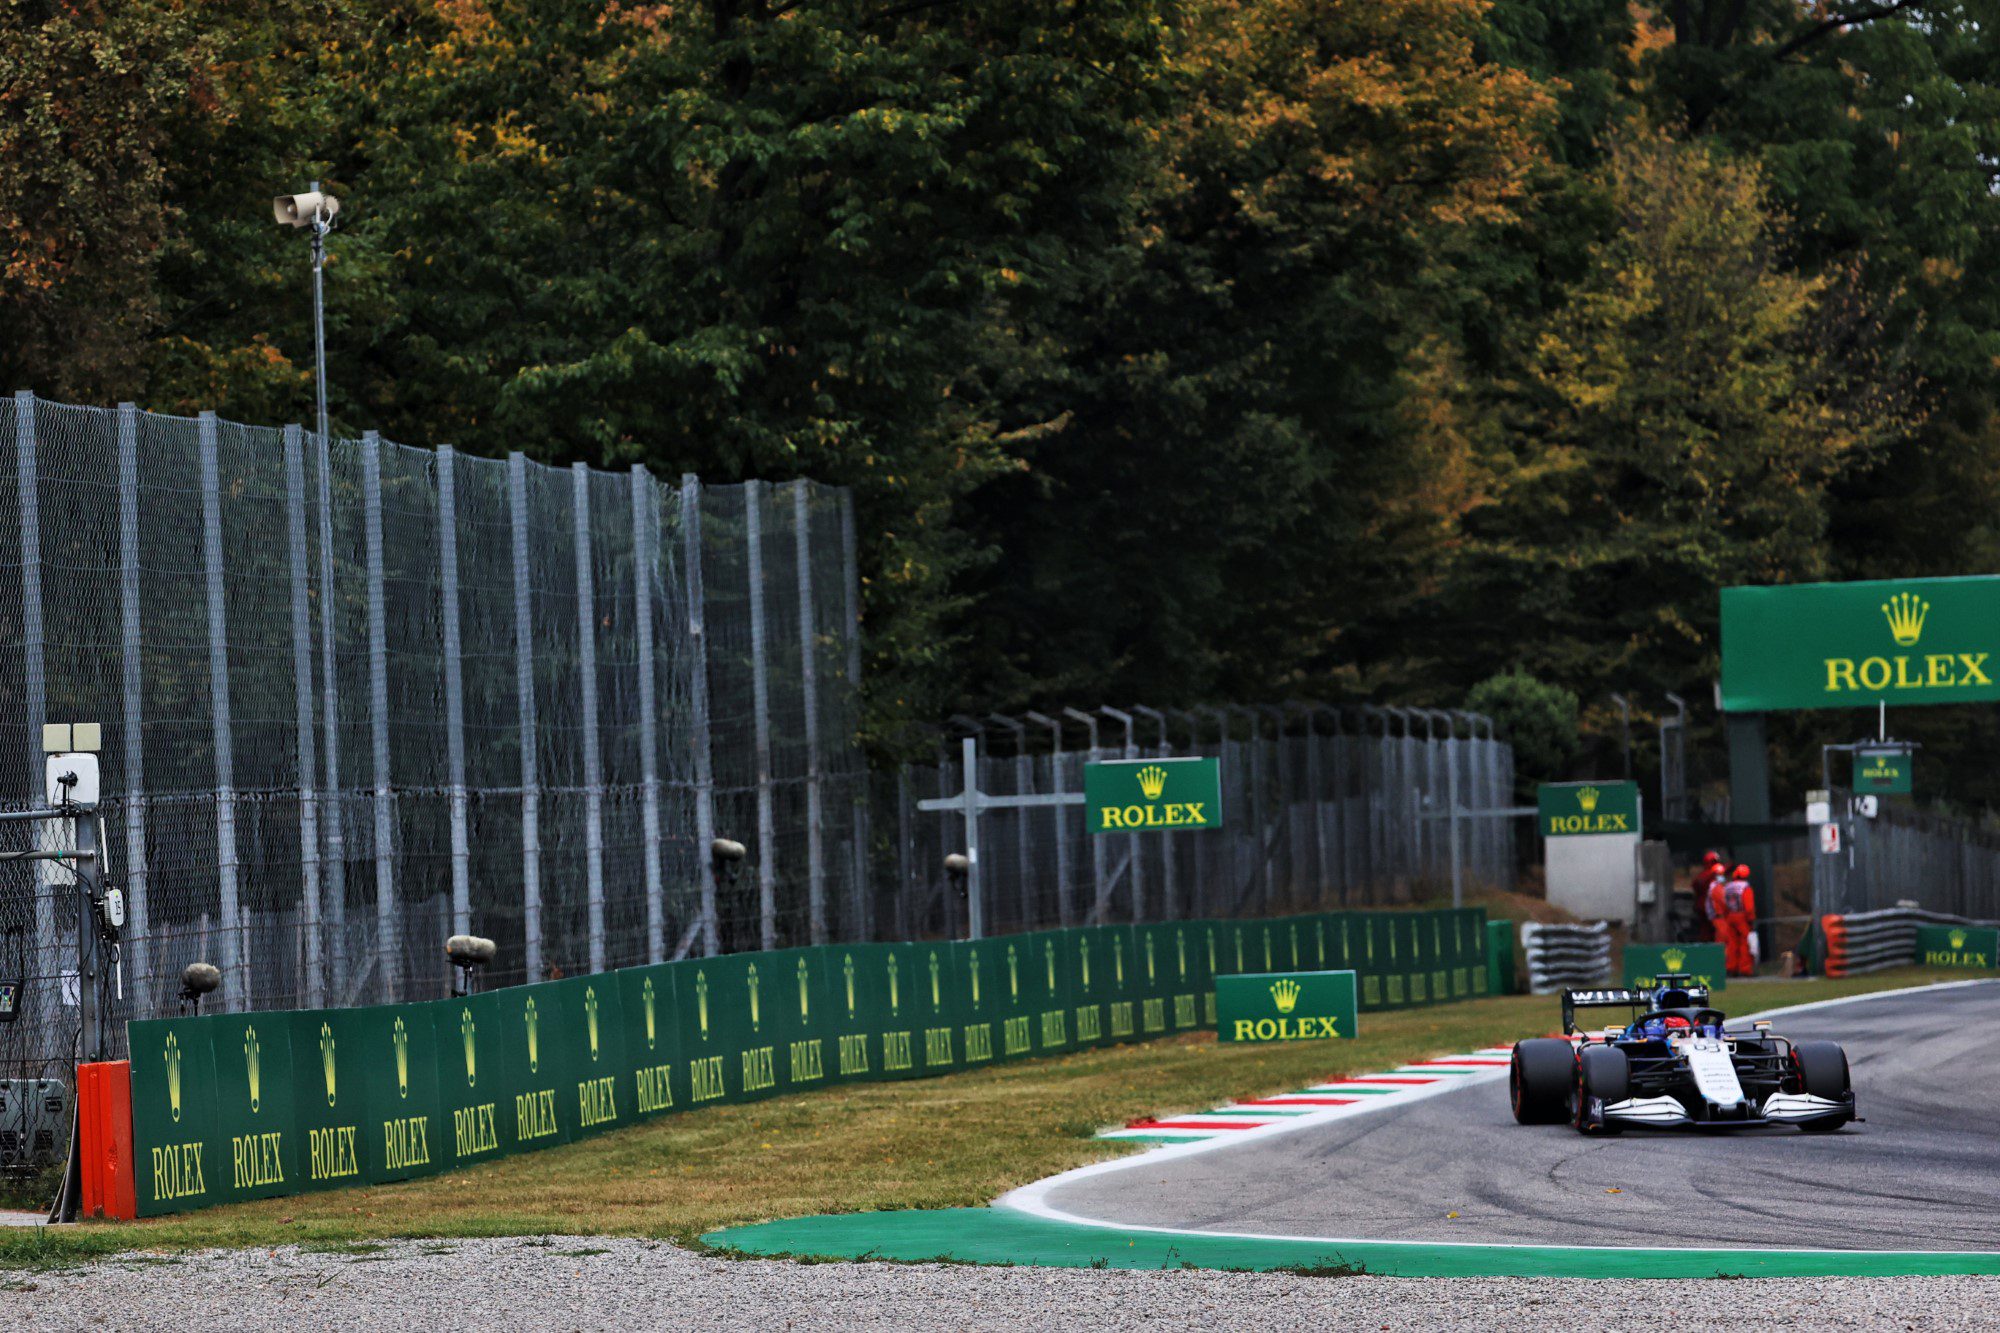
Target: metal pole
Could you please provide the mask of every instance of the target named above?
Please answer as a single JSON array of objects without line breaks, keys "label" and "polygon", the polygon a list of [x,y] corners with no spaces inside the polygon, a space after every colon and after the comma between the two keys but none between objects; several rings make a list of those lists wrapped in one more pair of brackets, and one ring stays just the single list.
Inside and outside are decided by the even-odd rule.
[{"label": "metal pole", "polygon": [[1251,728],[1248,749],[1252,844],[1252,863],[1245,898],[1261,884],[1263,901],[1269,903],[1270,883],[1266,871],[1265,842],[1266,830],[1263,785],[1263,763],[1261,730],[1256,712],[1244,706],[1230,705],[1224,707],[1225,714],[1244,714]]},{"label": "metal pole", "polygon": [[377,432],[369,431],[363,435],[364,511],[367,569],[371,741],[374,784],[373,797],[378,979],[383,1000],[403,1000],[399,933],[395,910],[395,887],[392,854],[394,815],[390,762],[386,636],[386,615],[381,476],[383,444]]},{"label": "metal pole", "polygon": [[969,735],[962,740],[961,750],[966,854],[967,860],[968,938],[975,941],[984,937],[984,914],[979,832],[977,739]]},{"label": "metal pole", "polygon": [[215,413],[204,411],[198,417],[210,686],[215,774],[217,849],[224,1004],[229,1007],[253,1008],[248,969],[248,944],[241,910],[236,833],[230,691],[224,587],[217,430]]},{"label": "metal pole", "polygon": [[576,576],[580,699],[586,817],[585,829],[588,950],[590,972],[596,973],[606,968],[605,899],[603,856],[603,784],[595,643],[594,574],[589,496],[590,472],[582,462],[571,464],[572,516]]},{"label": "metal pole", "polygon": [[[1016,871],[1019,908],[1018,929],[1025,931],[1036,928],[1031,857],[1031,844],[1029,815],[1026,809],[1017,809],[1011,812],[1016,834]],[[1016,793],[1027,794],[1033,789],[1032,761],[1025,750],[1025,727],[1022,722],[1004,715],[992,714],[988,720],[1010,731],[1013,736]]]},{"label": "metal pole", "polygon": [[[1056,858],[1056,887],[1059,924],[1064,927],[1072,926],[1076,920],[1073,882],[1070,865],[1070,847],[1064,812],[1066,807],[1059,804],[1050,806]],[[1051,790],[1056,796],[1064,793],[1062,722],[1038,712],[1029,712],[1023,715],[1027,721],[1049,728],[1052,734],[1051,775]]]},{"label": "metal pole", "polygon": [[[1104,892],[1103,885],[1107,874],[1105,840],[1100,836],[1090,836],[1088,840],[1091,851],[1092,875],[1091,892],[1092,914],[1094,918],[1096,904]],[[1088,732],[1088,750],[1086,763],[1096,763],[1099,757],[1098,720],[1093,716],[1070,707],[1064,707],[1061,712],[1064,717],[1084,723]]]},{"label": "metal pole", "polygon": [[[316,419],[319,437],[323,443],[330,438],[327,401],[327,380],[325,360],[323,274],[325,251],[324,240],[331,223],[316,214],[312,227],[311,259],[313,270],[314,334],[316,406]],[[320,182],[314,180],[309,187],[315,193],[320,192]]]},{"label": "metal pole", "polygon": [[527,982],[543,980],[542,907],[539,824],[538,732],[535,678],[530,541],[525,455],[515,452],[508,455],[508,471],[514,605],[518,731],[521,757],[524,973]]},{"label": "metal pole", "polygon": [[[1131,893],[1131,919],[1136,923],[1144,920],[1143,874],[1142,860],[1143,846],[1141,833],[1126,834],[1128,850],[1128,875]],[[1136,738],[1132,714],[1107,706],[1100,706],[1099,711],[1123,724],[1125,735],[1122,757],[1129,759],[1137,757]]]},{"label": "metal pole", "polygon": [[[23,703],[30,744],[31,768],[27,790],[39,792],[44,782],[41,745],[43,728],[47,720],[42,565],[39,517],[39,490],[35,398],[26,390],[15,394],[15,415],[22,599]],[[51,863],[36,865],[35,924],[35,973],[46,976],[59,972],[55,886],[62,882]],[[48,845],[38,835],[37,846]]]},{"label": "metal pole", "polygon": [[[304,431],[291,424],[282,431],[286,475],[295,715],[300,812],[301,906],[304,962],[304,1002],[308,1008],[323,1008],[325,973],[322,904],[319,803],[316,770],[310,600],[310,556],[305,515]],[[136,713],[138,630],[136,557],[131,577],[134,605],[128,613],[128,713]],[[136,514],[132,531],[132,544],[137,547]],[[134,972],[142,973],[142,965],[135,954]],[[133,852],[128,850],[128,865],[136,865]],[[136,491],[136,478],[124,489]],[[128,728],[136,726],[135,718],[128,716]],[[128,744],[128,770],[133,747]]]},{"label": "metal pole", "polygon": [[807,772],[806,776],[808,880],[808,922],[811,944],[824,944],[828,938],[826,913],[817,677],[818,636],[815,623],[810,541],[809,484],[804,478],[792,481],[796,575],[798,586],[801,684],[805,731]]},{"label": "metal pole", "polygon": [[316,453],[319,482],[318,520],[320,551],[321,706],[322,752],[326,814],[324,822],[326,853],[323,864],[323,913],[332,950],[327,962],[330,975],[345,974],[346,958],[344,795],[340,783],[339,723],[335,604],[337,600],[333,551],[331,445],[322,422]]},{"label": "metal pole", "polygon": [[442,636],[447,734],[453,933],[471,933],[469,842],[469,797],[466,774],[461,624],[455,487],[456,453],[449,444],[437,451]]},{"label": "metal pole", "polygon": [[758,841],[760,947],[767,950],[776,948],[775,859],[775,826],[771,768],[771,756],[761,519],[761,483],[752,479],[743,483],[748,563],[748,590],[750,607]]},{"label": "metal pole", "polygon": [[689,640],[691,737],[695,774],[696,855],[704,957],[720,954],[717,892],[710,848],[715,835],[713,763],[707,671],[701,513],[701,482],[693,473],[681,475],[681,513]]},{"label": "metal pole", "polygon": [[1463,907],[1463,862],[1460,826],[1459,743],[1456,733],[1456,722],[1462,718],[1468,718],[1469,714],[1453,711],[1445,714],[1448,728],[1447,757],[1448,798],[1450,805],[1449,833],[1450,845],[1450,859],[1454,909]]},{"label": "metal pole", "polygon": [[[133,403],[121,403],[118,408],[121,632],[125,827],[126,845],[127,937],[135,992],[131,1011],[138,1017],[151,1013],[150,935],[143,730],[143,692],[138,510],[137,409]],[[305,684],[306,741],[300,754],[308,790],[311,782],[310,713],[310,661],[308,657]],[[316,835],[308,846],[310,887],[316,891],[318,853]],[[296,447],[296,429],[287,429],[288,452]],[[304,553],[294,549],[295,579]]]},{"label": "metal pole", "polygon": [[640,464],[631,469],[630,481],[635,559],[634,600],[638,681],[639,739],[641,756],[643,861],[646,885],[647,962],[658,963],[665,959],[664,895],[657,724],[657,690],[654,639],[655,596],[659,584],[660,540],[657,492],[649,472]]},{"label": "metal pole", "polygon": [[[847,677],[849,694],[848,733],[842,738],[849,741],[860,719],[862,668],[861,608],[857,532],[852,490],[840,490],[840,515],[843,558]],[[858,776],[849,779],[855,783],[853,848],[854,864],[850,893],[851,897],[850,934],[863,941],[874,940],[874,897],[872,891],[869,783],[865,766]]]}]

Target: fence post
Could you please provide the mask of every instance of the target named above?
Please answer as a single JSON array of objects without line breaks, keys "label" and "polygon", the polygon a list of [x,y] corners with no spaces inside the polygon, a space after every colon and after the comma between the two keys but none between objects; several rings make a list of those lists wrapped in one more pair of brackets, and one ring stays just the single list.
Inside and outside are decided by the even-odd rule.
[{"label": "fence post", "polygon": [[[15,396],[16,412],[17,481],[21,536],[21,571],[23,606],[24,704],[28,734],[29,792],[41,792],[44,781],[41,765],[42,730],[47,719],[41,547],[39,529],[39,491],[35,399],[30,391],[18,391]],[[56,951],[55,885],[62,881],[50,862],[36,864],[34,971],[47,977],[62,969]],[[37,837],[38,848],[60,845]],[[49,1014],[55,1013],[55,1004],[49,1003]]]},{"label": "fence post", "polygon": [[694,474],[681,475],[681,512],[691,662],[690,703],[695,782],[695,808],[700,904],[704,956],[714,956],[720,952],[716,892],[711,844],[715,836],[713,775],[706,650],[701,521],[701,484]]},{"label": "fence post", "polygon": [[[840,514],[843,557],[844,607],[849,698],[848,726],[858,727],[861,720],[862,643],[857,531],[852,491],[842,488]],[[865,764],[855,781],[853,837],[854,865],[851,887],[851,932],[862,941],[875,939],[872,875],[871,813],[869,775]]]},{"label": "fence post", "polygon": [[[287,527],[290,562],[290,590],[300,827],[302,940],[305,972],[304,1002],[307,1008],[323,1008],[325,974],[321,917],[321,885],[319,803],[316,772],[310,601],[310,551],[307,538],[304,484],[303,429],[289,424],[282,432],[287,492]],[[138,619],[135,605],[128,618],[129,672],[137,677]],[[136,478],[124,484],[121,504],[136,487]],[[128,712],[137,712],[137,699],[128,699]],[[131,575],[136,598],[136,564]],[[121,420],[121,476],[123,467]],[[135,682],[128,682],[128,696]],[[136,515],[133,535],[136,546]]]},{"label": "fence post", "polygon": [[589,496],[590,475],[585,463],[572,463],[572,505],[578,614],[578,644],[586,820],[585,832],[589,970],[594,973],[606,968],[605,911],[603,864],[603,789],[595,641],[594,579]]},{"label": "fence post", "polygon": [[806,772],[808,879],[808,915],[810,942],[817,945],[827,942],[825,880],[816,661],[817,651],[810,552],[810,527],[807,480],[799,479],[792,482],[799,609],[800,664],[806,743]]},{"label": "fence post", "polygon": [[467,786],[464,723],[462,647],[455,490],[456,452],[446,444],[437,451],[442,632],[447,733],[453,934],[466,934],[471,932],[469,843],[469,798]]},{"label": "fence post", "polygon": [[634,603],[637,655],[640,747],[642,770],[642,822],[647,922],[647,962],[658,963],[664,961],[664,896],[661,845],[660,783],[658,769],[657,706],[654,645],[654,591],[658,581],[659,558],[658,499],[652,478],[643,465],[633,465],[630,481],[635,558]]},{"label": "fence post", "polygon": [[525,979],[533,983],[543,978],[539,821],[538,736],[535,691],[535,675],[526,473],[527,459],[517,451],[508,455],[508,475],[514,603],[517,707],[521,765],[523,894]]},{"label": "fence post", "polygon": [[248,944],[241,910],[236,837],[231,717],[224,584],[216,414],[204,410],[198,420],[203,517],[206,600],[215,777],[218,876],[225,1004],[232,1008],[253,1008],[248,970]]},{"label": "fence post", "polygon": [[[151,975],[148,955],[150,943],[144,759],[138,515],[137,408],[130,402],[119,404],[117,426],[119,458],[121,647],[122,666],[124,783],[123,801],[126,839],[125,878],[127,897],[127,933],[134,993],[132,1011],[135,1016],[150,1016]],[[313,847],[314,871],[318,848]]]},{"label": "fence post", "polygon": [[[1074,897],[1065,806],[1056,803],[1050,807],[1051,825],[1056,861],[1057,925],[1070,927],[1075,921]],[[1058,796],[1064,794],[1063,754],[1061,721],[1037,712],[1028,712],[1023,715],[1029,721],[1049,728],[1052,736],[1052,753],[1050,759],[1051,793]]]},{"label": "fence post", "polygon": [[338,681],[336,671],[336,594],[332,515],[331,440],[319,438],[317,456],[319,480],[320,594],[323,752],[326,854],[323,863],[323,917],[332,949],[327,963],[330,975],[344,974],[347,949],[344,881],[345,861],[345,800],[341,785],[338,725]]},{"label": "fence post", "polygon": [[894,914],[897,939],[912,939],[914,934],[911,912],[916,886],[913,874],[912,819],[912,799],[910,785],[911,765],[904,763],[898,766],[897,781],[897,891]]},{"label": "fence post", "polygon": [[381,463],[384,446],[378,433],[368,430],[363,437],[364,518],[367,568],[371,749],[373,776],[373,856],[375,872],[378,975],[382,998],[392,1001],[404,999],[391,844],[394,838],[389,733]]},{"label": "fence post", "polygon": [[743,483],[748,563],[748,593],[750,606],[758,840],[760,947],[766,950],[776,948],[775,861],[775,830],[772,786],[761,517],[761,483],[753,480]]}]

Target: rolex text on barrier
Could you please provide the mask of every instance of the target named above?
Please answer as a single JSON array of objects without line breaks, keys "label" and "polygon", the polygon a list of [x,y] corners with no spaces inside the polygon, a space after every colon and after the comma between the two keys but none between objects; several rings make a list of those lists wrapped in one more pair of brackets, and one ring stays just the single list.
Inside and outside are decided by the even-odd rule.
[{"label": "rolex text on barrier", "polygon": [[1652,989],[1661,973],[1691,976],[1694,984],[1715,991],[1726,989],[1725,947],[1718,943],[1689,944],[1647,945],[1627,944],[1624,951],[1624,986],[1635,989]]},{"label": "rolex text on barrier", "polygon": [[1250,986],[1249,1033],[1229,1040],[1289,1040],[1353,1033],[1355,1010],[1435,1003],[1462,993],[1457,974],[1480,957],[1484,911],[1334,912],[1265,920],[1089,926],[960,942],[835,945],[682,960],[420,1003],[318,1011],[270,1011],[129,1023],[136,1203],[144,1216],[249,1199],[413,1178],[565,1143],[665,1114],[852,1081],[915,1077],[1218,1024],[1218,989]]},{"label": "rolex text on barrier", "polygon": [[1916,962],[1926,966],[1988,970],[1994,970],[2000,953],[2000,929],[1962,926],[1920,925],[1916,928]]},{"label": "rolex text on barrier", "polygon": [[1722,591],[1722,706],[1727,712],[1991,701],[2000,694],[2000,576],[1728,588]]},{"label": "rolex text on barrier", "polygon": [[1354,1037],[1357,1025],[1357,991],[1354,971],[1252,973],[1220,978],[1217,983],[1218,1039],[1230,1042],[1265,1042]]},{"label": "rolex text on barrier", "polygon": [[1090,833],[1175,832],[1217,828],[1223,824],[1218,759],[1191,757],[1098,762],[1084,765],[1085,826]]}]

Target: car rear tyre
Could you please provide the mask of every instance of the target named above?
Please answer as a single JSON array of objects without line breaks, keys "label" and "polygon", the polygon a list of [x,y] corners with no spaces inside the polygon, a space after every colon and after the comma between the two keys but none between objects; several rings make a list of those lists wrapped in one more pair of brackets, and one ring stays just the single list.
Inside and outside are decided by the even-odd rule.
[{"label": "car rear tyre", "polygon": [[1519,1042],[1514,1049],[1510,1071],[1510,1096],[1514,1117],[1520,1124],[1559,1124],[1566,1120],[1574,1074],[1575,1055],[1569,1042],[1553,1038],[1535,1038]]},{"label": "car rear tyre", "polygon": [[1581,1052],[1576,1075],[1577,1086],[1573,1113],[1575,1126],[1583,1133],[1616,1134],[1623,1128],[1614,1121],[1591,1124],[1584,1119],[1591,1098],[1606,1104],[1622,1101],[1629,1097],[1629,1061],[1624,1051],[1609,1047],[1589,1047]]},{"label": "car rear tyre", "polygon": [[[1838,1101],[1845,1098],[1851,1087],[1850,1069],[1843,1047],[1832,1041],[1809,1041],[1798,1043],[1793,1050],[1794,1060],[1799,1072],[1800,1090],[1805,1093]],[[1833,1132],[1848,1123],[1849,1117],[1843,1115],[1822,1120],[1802,1123],[1801,1130],[1810,1133]]]}]

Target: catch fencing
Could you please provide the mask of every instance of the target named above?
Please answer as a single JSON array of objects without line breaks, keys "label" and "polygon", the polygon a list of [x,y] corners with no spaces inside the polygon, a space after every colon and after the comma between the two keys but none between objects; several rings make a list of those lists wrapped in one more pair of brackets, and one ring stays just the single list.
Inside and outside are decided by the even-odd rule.
[{"label": "catch fencing", "polygon": [[[1513,753],[1484,716],[1438,711],[1302,706],[1162,710],[1141,706],[954,719],[960,733],[977,739],[977,789],[994,796],[1082,792],[1084,764],[1100,760],[1205,755],[1220,759],[1224,827],[1193,833],[1089,834],[1081,804],[990,810],[979,817],[983,921],[989,933],[1096,924],[1264,915],[1391,903],[1450,892],[1454,803],[1461,881],[1466,887],[1513,885],[1515,836],[1511,817],[1492,813],[1513,805]],[[958,811],[922,811],[919,803],[964,791],[964,762],[942,741],[938,761],[879,776],[871,824],[878,830],[876,882],[884,889],[883,929],[902,938],[963,932],[969,913],[962,886],[945,870],[945,856],[965,849],[965,824]]]},{"label": "catch fencing", "polygon": [[[1815,847],[1811,853],[1814,916],[1870,912],[1904,906],[1961,919],[1986,920],[2000,919],[2000,830],[1967,820],[1882,802],[1875,818],[1849,816],[1840,820],[1841,850],[1829,854]],[[1833,807],[1844,814],[1850,810],[1850,792],[1834,791]]]},{"label": "catch fencing", "polygon": [[[469,930],[500,943],[494,983],[539,980],[734,948],[814,943],[866,933],[856,827],[865,814],[866,772],[855,744],[859,652],[854,517],[847,492],[808,482],[730,485],[500,460],[222,421],[63,405],[21,394],[0,402],[0,441],[12,441],[16,483],[0,489],[0,802],[21,809],[39,801],[43,721],[101,721],[110,878],[129,895],[116,1020],[175,1013],[180,969],[199,958],[222,968],[221,1009],[254,1010],[411,1001],[449,993],[444,937]],[[24,1074],[65,1065],[75,1040],[75,950],[63,871],[19,869],[0,877],[0,978],[22,981],[23,1017],[0,1029],[0,1062]],[[719,829],[756,847],[756,900],[717,894],[705,845]]]}]

